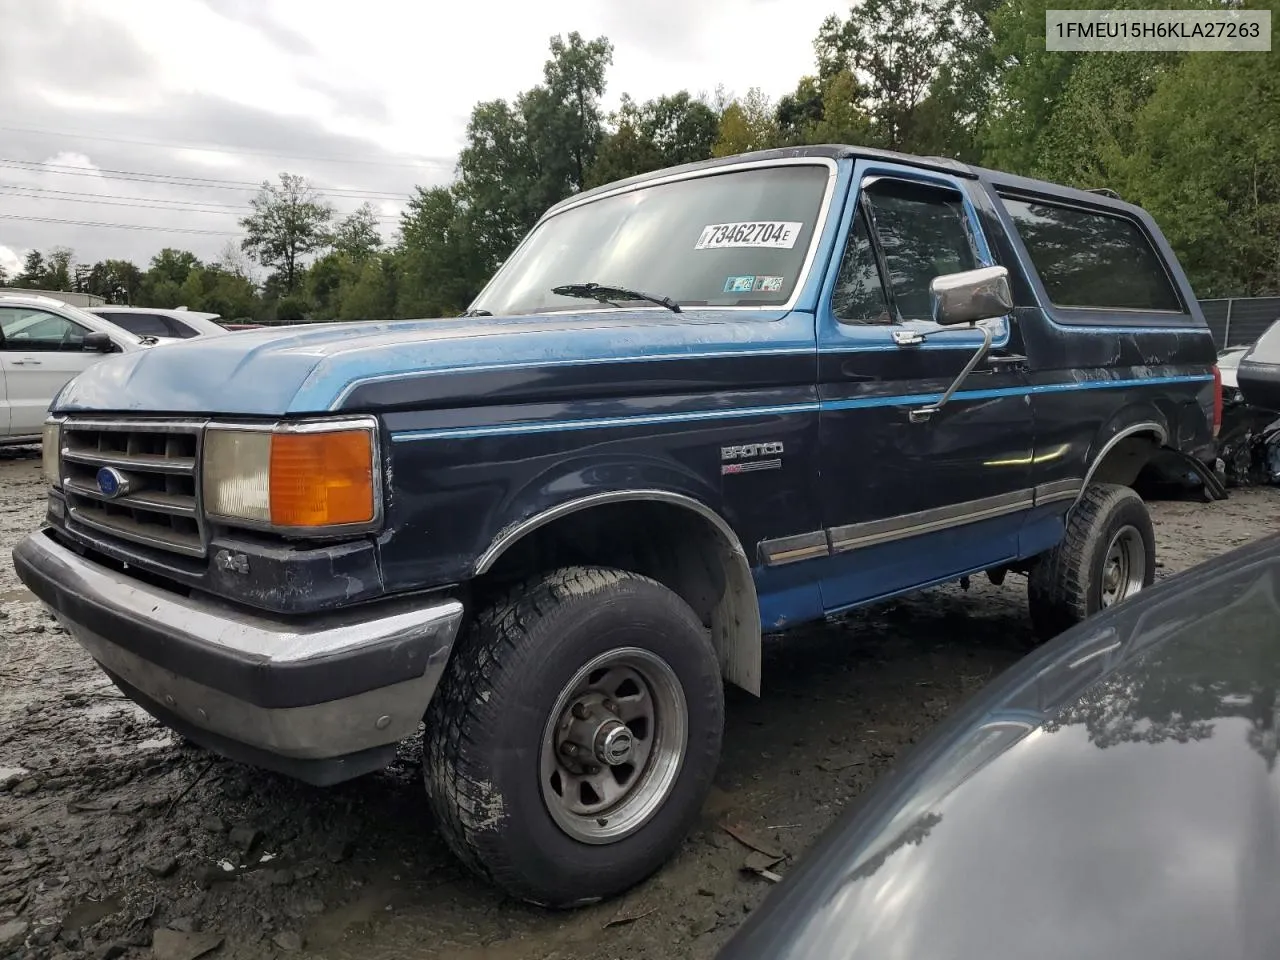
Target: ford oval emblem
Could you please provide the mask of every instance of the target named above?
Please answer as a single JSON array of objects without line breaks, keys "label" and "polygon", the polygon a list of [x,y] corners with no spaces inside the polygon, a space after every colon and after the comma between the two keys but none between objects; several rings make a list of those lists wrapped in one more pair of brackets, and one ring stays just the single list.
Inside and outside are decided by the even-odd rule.
[{"label": "ford oval emblem", "polygon": [[127,492],[129,485],[128,478],[120,471],[112,467],[103,467],[96,473],[96,480],[99,491],[106,498],[113,499],[122,495]]}]

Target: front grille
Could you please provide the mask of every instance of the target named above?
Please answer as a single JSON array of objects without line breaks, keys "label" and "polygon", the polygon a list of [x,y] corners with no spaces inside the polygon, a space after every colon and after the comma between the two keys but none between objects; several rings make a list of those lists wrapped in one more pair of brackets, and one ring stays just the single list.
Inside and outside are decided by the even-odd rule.
[{"label": "front grille", "polygon": [[[144,421],[69,419],[62,424],[61,477],[70,519],[86,527],[146,546],[193,556],[205,556],[206,540],[200,505],[199,462],[203,421]],[[113,497],[101,492],[97,476],[103,467],[115,468],[129,483],[128,491]]]}]

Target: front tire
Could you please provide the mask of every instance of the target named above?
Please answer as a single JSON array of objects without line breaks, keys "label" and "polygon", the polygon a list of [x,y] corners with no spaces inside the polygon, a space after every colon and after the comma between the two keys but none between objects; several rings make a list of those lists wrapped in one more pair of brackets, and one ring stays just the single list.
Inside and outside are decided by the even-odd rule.
[{"label": "front tire", "polygon": [[454,656],[427,713],[423,765],[430,803],[445,840],[464,864],[516,897],[544,906],[567,907],[612,897],[650,875],[673,854],[698,817],[711,784],[720,751],[724,708],[717,656],[704,626],[682,598],[651,579],[619,570],[579,567],[556,571],[530,581],[480,614]]},{"label": "front tire", "polygon": [[1123,600],[1153,583],[1156,565],[1154,533],[1151,518],[1141,497],[1129,487],[1099,483],[1089,485],[1069,516],[1063,541],[1036,561],[1029,575],[1029,603],[1033,628],[1040,639],[1048,640],[1093,614]]}]

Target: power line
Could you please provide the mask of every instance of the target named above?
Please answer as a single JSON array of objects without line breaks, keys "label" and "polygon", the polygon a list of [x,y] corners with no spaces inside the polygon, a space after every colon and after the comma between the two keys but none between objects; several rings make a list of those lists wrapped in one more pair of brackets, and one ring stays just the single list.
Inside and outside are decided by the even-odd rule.
[{"label": "power line", "polygon": [[198,235],[235,237],[242,235],[236,232],[174,227],[166,227],[137,224],[126,224],[28,216],[0,213],[0,219],[59,224],[99,228],[137,230]]},{"label": "power line", "polygon": [[50,197],[46,194],[17,191],[5,186],[0,186],[0,195],[27,199],[48,200],[52,202],[69,202],[97,204],[132,208],[212,215],[244,216],[246,212],[235,210],[214,210],[182,205],[168,205],[132,202],[127,202],[123,199],[75,197]]},{"label": "power line", "polygon": [[[159,198],[104,196],[72,191],[61,191],[19,184],[0,184],[0,195],[29,199],[96,204],[134,208],[213,215],[246,216],[254,209],[247,205],[216,204],[199,201],[192,202]],[[401,218],[393,214],[375,214],[375,219],[387,222],[397,222]],[[206,209],[214,205],[225,209]]]},{"label": "power line", "polygon": [[[211,178],[204,178],[103,168],[88,169],[49,162],[0,158],[0,166],[34,172],[43,172],[59,175],[86,176],[101,179],[110,179],[202,189],[258,190],[262,183]],[[384,191],[361,191],[348,188],[315,188],[318,194],[339,198],[402,201],[408,199],[409,195]]]},{"label": "power line", "polygon": [[127,144],[199,150],[209,152],[333,163],[345,163],[380,166],[413,168],[427,166],[447,166],[451,169],[456,163],[455,158],[431,157],[418,157],[412,160],[396,161],[385,161],[348,157],[298,155],[251,149],[223,147],[192,141],[176,141],[137,139],[56,131],[19,126],[0,125],[0,130],[48,136]]},{"label": "power line", "polygon": [[[201,207],[212,207],[223,208],[234,211],[245,211],[253,209],[246,204],[229,204],[212,201],[195,201],[177,200],[155,197],[141,197],[113,195],[109,199],[116,200],[134,200],[148,203],[167,204],[196,204]],[[53,194],[71,197],[97,197],[102,195],[80,191],[67,191],[10,181],[11,182],[0,182],[0,189],[32,191],[44,194]]]}]

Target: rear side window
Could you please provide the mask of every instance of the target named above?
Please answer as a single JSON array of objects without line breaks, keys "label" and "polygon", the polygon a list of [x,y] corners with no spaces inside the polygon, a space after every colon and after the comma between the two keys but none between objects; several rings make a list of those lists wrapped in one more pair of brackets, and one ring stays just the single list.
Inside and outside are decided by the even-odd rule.
[{"label": "rear side window", "polygon": [[1158,253],[1138,224],[1126,218],[1084,209],[1002,197],[1004,205],[1014,221],[1052,304],[1067,307],[1185,312],[1183,306]]},{"label": "rear side window", "polygon": [[1249,353],[1247,359],[1252,362],[1280,365],[1280,320],[1270,326],[1262,335]]},{"label": "rear side window", "polygon": [[167,337],[174,336],[164,316],[152,314],[116,312],[112,311],[98,314],[103,318],[137,336],[146,336]]}]

